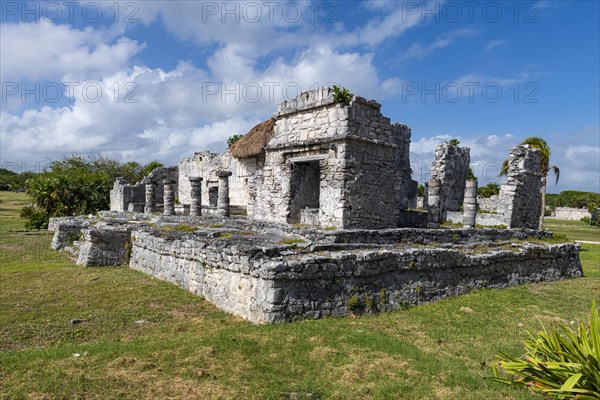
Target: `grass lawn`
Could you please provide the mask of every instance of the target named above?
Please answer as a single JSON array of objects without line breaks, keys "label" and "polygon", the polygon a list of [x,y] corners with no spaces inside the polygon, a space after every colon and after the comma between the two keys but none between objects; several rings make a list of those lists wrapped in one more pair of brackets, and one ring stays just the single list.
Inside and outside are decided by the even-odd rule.
[{"label": "grass lawn", "polygon": [[[1,399],[45,399],[68,398],[103,399],[200,399],[223,398],[246,399],[532,399],[537,398],[525,390],[503,385],[486,379],[491,373],[489,367],[499,352],[517,356],[523,352],[520,342],[525,336],[525,329],[537,329],[540,320],[548,323],[586,318],[593,298],[600,299],[600,245],[584,245],[581,257],[587,277],[499,290],[481,290],[462,296],[386,314],[316,320],[285,324],[257,326],[218,310],[209,303],[170,284],[126,268],[84,268],[75,266],[65,254],[49,250],[51,235],[45,232],[13,232],[23,227],[18,215],[18,205],[28,203],[24,195],[6,194],[2,192],[0,207],[0,394]],[[82,321],[72,325],[74,318]]]},{"label": "grass lawn", "polygon": [[565,221],[548,218],[544,218],[544,228],[552,231],[552,232],[565,234],[574,240],[578,240],[600,242],[600,227],[594,227],[580,221]]}]

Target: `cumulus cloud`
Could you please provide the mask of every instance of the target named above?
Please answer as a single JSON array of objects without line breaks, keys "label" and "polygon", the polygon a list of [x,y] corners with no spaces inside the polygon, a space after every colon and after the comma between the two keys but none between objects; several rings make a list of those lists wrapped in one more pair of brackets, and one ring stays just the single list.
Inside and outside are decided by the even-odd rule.
[{"label": "cumulus cloud", "polygon": [[2,61],[2,81],[23,80],[60,80],[64,78],[71,79],[98,79],[128,67],[131,57],[140,52],[144,46],[135,41],[125,37],[114,39],[111,30],[99,30],[89,27],[80,30],[66,25],[57,25],[43,19],[36,23],[10,23],[2,24],[1,47],[0,53]]}]

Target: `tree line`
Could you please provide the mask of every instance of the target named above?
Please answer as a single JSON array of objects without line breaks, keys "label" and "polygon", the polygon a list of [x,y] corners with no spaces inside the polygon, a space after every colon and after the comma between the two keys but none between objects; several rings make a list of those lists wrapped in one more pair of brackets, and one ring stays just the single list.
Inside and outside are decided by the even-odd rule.
[{"label": "tree line", "polygon": [[164,165],[156,161],[143,165],[137,162],[130,162],[124,163],[101,156],[68,156],[60,160],[51,162],[45,170],[38,174],[29,173],[24,183],[24,187],[27,193],[31,197],[33,204],[22,209],[21,216],[26,219],[26,228],[31,229],[39,229],[46,228],[50,217],[90,214],[109,209],[110,203],[110,191],[116,178],[123,177],[131,183],[139,182],[154,169]]}]

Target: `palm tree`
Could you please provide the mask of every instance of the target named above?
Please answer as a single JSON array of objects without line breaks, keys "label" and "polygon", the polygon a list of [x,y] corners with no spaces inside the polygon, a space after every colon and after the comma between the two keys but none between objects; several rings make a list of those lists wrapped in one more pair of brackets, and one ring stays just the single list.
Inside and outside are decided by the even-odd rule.
[{"label": "palm tree", "polygon": [[[529,137],[522,141],[520,145],[529,145],[540,150],[541,154],[541,158],[540,173],[542,174],[541,191],[542,198],[541,205],[541,213],[539,223],[539,229],[543,230],[543,221],[545,209],[545,199],[547,183],[547,176],[552,171],[556,178],[556,184],[559,182],[560,170],[558,166],[549,166],[551,151],[549,146],[545,140],[539,137]],[[499,176],[507,175],[508,171],[508,160],[505,160],[502,165]]]}]

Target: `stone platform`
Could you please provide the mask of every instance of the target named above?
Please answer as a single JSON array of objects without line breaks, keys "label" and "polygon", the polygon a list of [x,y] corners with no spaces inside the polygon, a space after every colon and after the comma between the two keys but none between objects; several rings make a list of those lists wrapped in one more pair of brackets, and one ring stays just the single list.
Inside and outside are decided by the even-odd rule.
[{"label": "stone platform", "polygon": [[502,288],[520,284],[582,276],[578,244],[557,242],[548,231],[496,229],[438,229],[404,228],[380,230],[322,230],[298,226],[250,221],[242,217],[221,218],[217,217],[162,216],[127,213],[101,212],[98,217],[61,218],[52,220],[49,228],[55,231],[52,248],[69,250],[81,266],[128,266],[177,285],[207,299],[221,309],[257,323],[269,323],[368,312],[381,312],[461,294],[480,288]]}]

